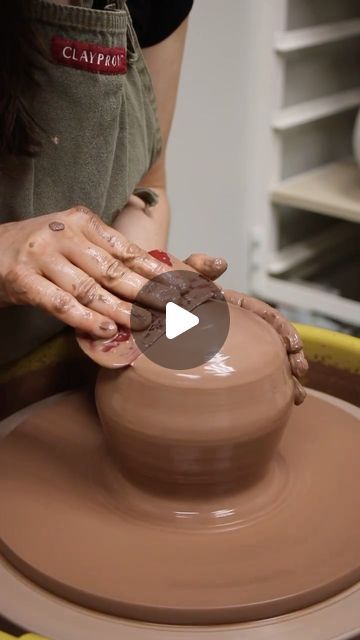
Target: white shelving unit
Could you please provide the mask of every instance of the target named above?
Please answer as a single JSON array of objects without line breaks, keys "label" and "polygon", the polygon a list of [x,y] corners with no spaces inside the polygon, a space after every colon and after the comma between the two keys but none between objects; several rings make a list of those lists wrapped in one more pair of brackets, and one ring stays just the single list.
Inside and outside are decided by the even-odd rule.
[{"label": "white shelving unit", "polygon": [[358,88],[341,92],[305,102],[293,105],[289,107],[281,109],[275,116],[272,125],[274,130],[282,132],[331,116],[350,110],[360,106],[360,87]]},{"label": "white shelving unit", "polygon": [[347,159],[328,164],[292,177],[280,182],[271,189],[271,199],[274,204],[286,205],[355,222],[360,224],[360,168],[352,159]]},{"label": "white shelving unit", "polygon": [[355,37],[360,35],[360,19],[354,19],[338,21],[334,23],[326,24],[300,29],[293,29],[275,35],[275,52],[285,55],[290,53],[337,42]]},{"label": "white shelving unit", "polygon": [[356,0],[274,0],[258,0],[253,3],[250,26],[256,34],[249,57],[250,72],[253,79],[253,92],[249,104],[246,148],[249,152],[245,206],[250,232],[248,287],[253,293],[274,303],[309,309],[315,314],[360,327],[360,168],[351,157],[352,133],[355,116],[360,106],[360,3]]}]

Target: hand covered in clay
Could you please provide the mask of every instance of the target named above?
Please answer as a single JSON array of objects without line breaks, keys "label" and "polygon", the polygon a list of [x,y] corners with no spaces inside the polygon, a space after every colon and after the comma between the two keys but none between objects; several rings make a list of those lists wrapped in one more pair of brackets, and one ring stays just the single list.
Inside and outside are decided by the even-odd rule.
[{"label": "hand covered in clay", "polygon": [[232,290],[224,290],[225,299],[230,303],[252,312],[259,316],[271,325],[275,329],[282,339],[285,345],[294,382],[295,390],[295,404],[301,404],[306,396],[305,391],[299,380],[308,370],[308,364],[304,354],[302,341],[298,333],[292,324],[274,308],[260,300]]},{"label": "hand covered in clay", "polygon": [[[108,339],[117,333],[117,325],[130,326],[131,303],[148,280],[171,271],[170,267],[127,240],[122,234],[105,224],[92,212],[85,207],[79,206],[66,211],[45,215],[22,221],[0,224],[0,306],[17,305],[31,305],[39,307],[76,329],[98,338]],[[168,301],[176,301],[183,285],[177,281],[175,274],[170,287],[168,278],[166,286],[157,281],[153,286],[152,291],[143,302],[145,307],[163,309]],[[151,323],[151,313],[145,308],[135,307],[132,324],[137,321],[139,331]]]}]

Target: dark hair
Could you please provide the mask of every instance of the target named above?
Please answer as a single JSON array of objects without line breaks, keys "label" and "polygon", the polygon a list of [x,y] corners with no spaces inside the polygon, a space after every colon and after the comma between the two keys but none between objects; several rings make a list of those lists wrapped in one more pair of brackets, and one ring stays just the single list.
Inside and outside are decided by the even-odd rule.
[{"label": "dark hair", "polygon": [[38,65],[35,54],[40,52],[40,44],[37,36],[30,22],[25,17],[25,7],[27,0],[0,0],[0,144],[0,156],[11,155],[17,155],[34,156],[40,150],[39,130],[28,105],[32,94],[37,85],[35,72]]}]

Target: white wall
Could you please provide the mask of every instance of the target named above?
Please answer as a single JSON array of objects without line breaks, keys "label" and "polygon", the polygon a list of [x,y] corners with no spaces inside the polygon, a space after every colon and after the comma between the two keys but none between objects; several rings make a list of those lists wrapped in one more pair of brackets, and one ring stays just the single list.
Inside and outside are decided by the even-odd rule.
[{"label": "white wall", "polygon": [[204,251],[215,256],[222,255],[229,261],[229,271],[222,281],[224,285],[243,289],[245,285],[247,241],[241,203],[246,186],[245,181],[246,154],[242,148],[245,135],[251,85],[248,57],[250,32],[248,17],[251,0],[196,0],[191,15],[176,114],[169,145],[168,160],[169,190],[172,203],[173,215],[169,249],[182,258],[195,251]]}]

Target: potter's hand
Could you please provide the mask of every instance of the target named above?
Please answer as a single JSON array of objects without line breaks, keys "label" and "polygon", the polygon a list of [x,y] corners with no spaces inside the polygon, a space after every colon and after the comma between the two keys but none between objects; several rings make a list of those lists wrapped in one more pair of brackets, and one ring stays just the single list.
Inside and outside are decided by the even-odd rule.
[{"label": "potter's hand", "polygon": [[196,253],[190,255],[184,262],[191,267],[197,271],[202,275],[212,280],[216,280],[218,278],[226,271],[228,265],[224,258],[214,258],[202,253]]},{"label": "potter's hand", "polygon": [[289,360],[291,371],[294,379],[295,391],[295,404],[301,404],[305,397],[305,392],[299,380],[308,370],[308,364],[303,351],[303,345],[300,337],[298,333],[291,323],[274,308],[262,301],[238,292],[230,290],[224,290],[225,299],[232,304],[239,306],[258,315],[271,325],[275,329],[282,339],[285,345]]},{"label": "potter's hand", "polygon": [[[132,305],[126,300],[134,300],[140,289],[152,278],[169,271],[169,267],[154,258],[134,244],[129,242],[122,234],[103,223],[97,216],[85,207],[79,206],[66,211],[0,225],[0,306],[17,305],[31,305],[39,307],[76,329],[98,338],[110,338],[117,332],[116,323],[129,327]],[[167,301],[177,299],[178,289],[175,281],[174,288],[154,282],[153,293],[146,299],[146,307],[163,308]],[[149,311],[137,307],[134,311],[138,321],[138,329],[144,329],[151,321],[151,315]]]}]

